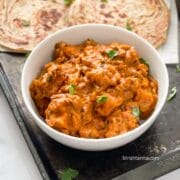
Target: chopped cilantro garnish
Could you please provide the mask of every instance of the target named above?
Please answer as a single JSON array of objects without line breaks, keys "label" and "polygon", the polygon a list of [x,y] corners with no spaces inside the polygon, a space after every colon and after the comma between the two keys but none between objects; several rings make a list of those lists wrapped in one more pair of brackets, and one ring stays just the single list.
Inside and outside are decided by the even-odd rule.
[{"label": "chopped cilantro garnish", "polygon": [[23,26],[30,26],[30,21],[26,20],[23,20],[21,21]]},{"label": "chopped cilantro garnish", "polygon": [[111,60],[117,56],[119,55],[117,54],[119,54],[117,50],[109,50],[107,51],[106,52],[106,53]]},{"label": "chopped cilantro garnish", "polygon": [[46,77],[48,78],[46,79],[48,83],[52,82],[53,78],[54,77],[50,75]]},{"label": "chopped cilantro garnish", "polygon": [[100,96],[96,101],[98,103],[105,103],[108,99],[108,97],[103,95],[104,96]]},{"label": "chopped cilantro garnish", "polygon": [[74,0],[64,0],[64,4],[68,6],[72,4]]},{"label": "chopped cilantro garnish", "polygon": [[149,69],[149,64],[148,63],[145,59],[141,57],[140,59],[139,57],[140,62],[146,65],[146,67],[147,65]]},{"label": "chopped cilantro garnish", "polygon": [[170,91],[169,95],[167,99],[167,101],[171,101],[175,96],[177,92],[177,90],[175,86],[170,90]]},{"label": "chopped cilantro garnish", "polygon": [[70,95],[74,95],[75,91],[76,85],[72,84],[70,84],[69,89],[69,93]]},{"label": "chopped cilantro garnish", "polygon": [[130,24],[130,20],[128,19],[126,22],[126,29],[130,31],[132,31],[132,28]]},{"label": "chopped cilantro garnish", "polygon": [[139,118],[140,114],[140,111],[138,107],[133,107],[132,109],[132,113],[134,117]]},{"label": "chopped cilantro garnish", "polygon": [[71,168],[67,168],[69,169],[65,169],[63,172],[59,172],[59,178],[62,180],[72,180],[76,178],[79,174],[80,173],[76,170]]},{"label": "chopped cilantro garnish", "polygon": [[176,65],[176,71],[179,72],[180,72],[180,64]]},{"label": "chopped cilantro garnish", "polygon": [[25,56],[26,58],[30,55],[31,51],[30,51],[26,53]]}]

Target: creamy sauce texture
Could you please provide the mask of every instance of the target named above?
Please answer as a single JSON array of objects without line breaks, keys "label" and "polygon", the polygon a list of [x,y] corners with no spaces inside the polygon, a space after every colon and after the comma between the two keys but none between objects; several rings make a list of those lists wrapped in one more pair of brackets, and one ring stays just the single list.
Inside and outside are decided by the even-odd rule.
[{"label": "creamy sauce texture", "polygon": [[45,65],[40,74],[36,79],[34,79],[30,87],[31,95],[36,105],[41,116],[45,118],[47,124],[53,128],[59,131],[73,136],[87,138],[105,138],[115,136],[129,131],[139,126],[140,125],[139,120],[148,118],[154,110],[157,100],[157,94],[158,88],[157,81],[150,76],[149,71],[149,67],[137,53],[134,47],[126,44],[122,44],[115,42],[108,44],[99,44],[92,40],[86,40],[83,44],[77,45],[72,45],[61,42],[55,45],[54,60]]}]

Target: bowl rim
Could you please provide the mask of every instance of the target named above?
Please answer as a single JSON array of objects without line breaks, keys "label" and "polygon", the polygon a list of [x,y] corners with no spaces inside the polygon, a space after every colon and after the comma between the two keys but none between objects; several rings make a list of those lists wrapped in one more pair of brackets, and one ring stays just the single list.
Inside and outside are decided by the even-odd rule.
[{"label": "bowl rim", "polygon": [[[167,69],[165,64],[163,60],[157,50],[146,40],[141,37],[135,33],[131,31],[129,31],[123,28],[107,24],[80,24],[82,25],[77,25],[61,29],[50,35],[40,42],[33,50],[28,57],[24,65],[23,70],[21,76],[21,91],[23,99],[28,110],[33,117],[38,126],[43,126],[39,128],[42,128],[47,130],[51,133],[52,135],[52,133],[56,135],[56,137],[60,136],[64,138],[84,143],[84,142],[95,143],[95,142],[102,143],[106,142],[107,143],[116,140],[122,139],[132,135],[142,131],[149,124],[151,125],[155,120],[158,115],[162,109],[166,101],[167,96],[169,87],[169,78]],[[23,82],[25,82],[25,78],[26,70],[31,59],[32,54],[36,51],[40,49],[43,44],[50,40],[55,36],[66,31],[76,29],[87,28],[89,27],[95,27],[95,28],[99,27],[112,28],[126,33],[132,36],[135,36],[136,39],[142,43],[147,44],[145,45],[149,48],[153,50],[165,73],[165,80],[166,78],[165,86],[166,84],[164,91],[165,91],[165,95],[159,103],[159,104],[156,109],[152,112],[151,116],[142,124],[135,128],[127,132],[112,137],[95,139],[85,138],[81,137],[77,137],[66,134],[54,129],[51,127],[46,123],[44,118],[40,118],[34,110],[30,105],[30,103],[27,97],[26,96],[26,89]]]}]

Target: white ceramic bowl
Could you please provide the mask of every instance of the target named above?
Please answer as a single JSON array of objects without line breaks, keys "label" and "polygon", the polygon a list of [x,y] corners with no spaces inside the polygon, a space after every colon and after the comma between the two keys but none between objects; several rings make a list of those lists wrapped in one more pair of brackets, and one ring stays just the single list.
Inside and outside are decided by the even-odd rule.
[{"label": "white ceramic bowl", "polygon": [[[85,25],[80,25],[61,30],[55,33],[48,37],[44,40],[36,47],[34,49],[28,58],[26,62],[22,73],[21,84],[23,98],[28,110],[29,110],[38,126],[48,135],[55,140],[67,146],[78,149],[83,150],[94,151],[107,150],[119,147],[124,145],[132,141],[138,137],[146,131],[150,127],[157,117],[161,110],[166,100],[168,89],[169,82],[167,70],[165,65],[158,52],[145,40],[134,33],[121,28],[109,25],[87,24]],[[101,43],[109,43],[113,41],[122,43],[126,43],[134,46],[138,52],[140,56],[144,58],[148,61],[150,68],[150,72],[153,77],[158,81],[158,101],[154,111],[150,117],[140,126],[124,134],[119,135],[114,137],[101,139],[89,139],[73,137],[59,132],[48,126],[42,118],[38,113],[36,108],[30,95],[29,87],[33,79],[37,76],[44,64],[48,63],[52,58],[54,47],[57,42],[62,41],[73,44],[78,44],[84,41],[89,38]]]}]

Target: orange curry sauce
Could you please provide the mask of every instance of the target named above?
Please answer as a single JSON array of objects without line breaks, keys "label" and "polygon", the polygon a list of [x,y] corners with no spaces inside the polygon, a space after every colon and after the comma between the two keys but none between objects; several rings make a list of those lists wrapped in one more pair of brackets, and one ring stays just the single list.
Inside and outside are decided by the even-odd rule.
[{"label": "orange curry sauce", "polygon": [[139,57],[134,47],[129,45],[114,42],[110,44],[98,44],[92,40],[88,40],[81,45],[71,45],[61,42],[55,45],[54,60],[45,65],[41,73],[32,83],[30,87],[31,95],[42,117],[44,117],[48,125],[57,130],[70,135],[78,137],[91,138],[105,138],[115,136],[129,131],[139,126],[139,120],[148,118],[154,109],[157,101],[157,92],[158,88],[157,81],[152,78],[149,74],[149,68],[147,64],[142,62],[142,58]]}]

